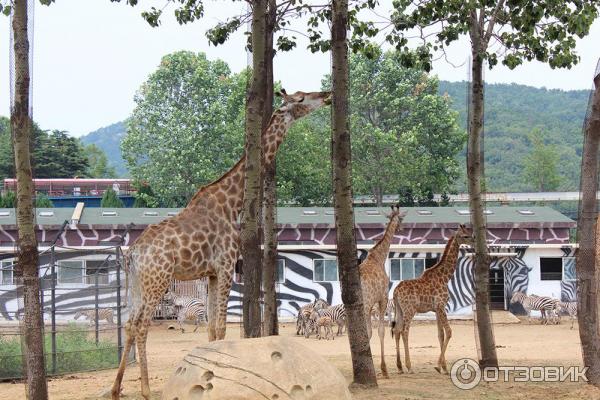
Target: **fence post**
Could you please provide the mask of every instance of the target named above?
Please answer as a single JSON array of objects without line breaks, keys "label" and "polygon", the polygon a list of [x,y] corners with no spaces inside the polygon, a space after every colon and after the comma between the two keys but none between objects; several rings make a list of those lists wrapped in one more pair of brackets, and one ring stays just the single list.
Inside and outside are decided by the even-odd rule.
[{"label": "fence post", "polygon": [[51,256],[50,260],[51,264],[51,350],[52,366],[51,370],[54,375],[56,372],[57,361],[56,352],[56,285],[57,275],[55,257],[55,248],[53,245],[51,248]]},{"label": "fence post", "polygon": [[99,342],[99,308],[98,310],[99,304],[99,292],[98,271],[98,267],[94,275],[95,277],[95,342],[97,346]]}]

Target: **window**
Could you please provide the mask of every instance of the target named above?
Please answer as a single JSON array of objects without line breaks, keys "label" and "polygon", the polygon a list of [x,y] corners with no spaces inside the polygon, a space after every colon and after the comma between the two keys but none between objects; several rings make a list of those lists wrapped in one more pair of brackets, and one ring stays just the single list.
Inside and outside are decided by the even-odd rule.
[{"label": "window", "polygon": [[313,262],[313,281],[317,282],[334,281],[338,281],[338,267],[336,259],[315,259]]},{"label": "window", "polygon": [[434,266],[439,262],[439,258],[428,258],[426,259],[425,260],[425,269],[428,269]]},{"label": "window", "polygon": [[79,284],[83,283],[83,260],[71,260],[67,261],[58,261],[58,284]]},{"label": "window", "polygon": [[277,262],[277,271],[276,282],[279,283],[284,283],[285,281],[285,260],[283,259],[278,259]]},{"label": "window", "polygon": [[398,281],[417,278],[422,274],[425,268],[425,259],[421,258],[414,259],[408,258],[404,258],[400,259],[390,259],[390,279],[393,281]]},{"label": "window", "polygon": [[4,285],[12,285],[14,284],[13,277],[13,261],[3,261],[0,263],[1,273],[1,284]]},{"label": "window", "polygon": [[562,280],[562,271],[563,263],[561,257],[548,258],[544,258],[540,257],[540,280],[554,280],[558,281]]},{"label": "window", "polygon": [[574,257],[565,257],[562,259],[563,267],[562,280],[571,282],[576,281],[576,267],[575,262],[576,258]]},{"label": "window", "polygon": [[108,285],[108,274],[109,268],[114,265],[114,261],[98,260],[86,260],[85,265],[85,283],[88,284],[95,285],[96,281],[96,273],[98,278],[98,285]]}]

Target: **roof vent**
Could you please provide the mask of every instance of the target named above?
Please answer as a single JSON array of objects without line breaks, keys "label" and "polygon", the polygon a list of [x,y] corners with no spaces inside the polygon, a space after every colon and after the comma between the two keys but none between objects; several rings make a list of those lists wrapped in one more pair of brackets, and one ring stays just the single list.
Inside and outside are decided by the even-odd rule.
[{"label": "roof vent", "polygon": [[116,217],[118,215],[116,211],[102,211],[102,216],[105,217]]},{"label": "roof vent", "polygon": [[303,215],[309,216],[313,215],[317,215],[319,213],[315,210],[303,210]]},{"label": "roof vent", "polygon": [[467,209],[457,209],[456,212],[460,215],[471,215],[471,211]]},{"label": "roof vent", "polygon": [[535,212],[531,210],[527,209],[520,209],[522,210],[518,210],[518,213],[522,215],[535,215]]},{"label": "roof vent", "polygon": [[38,214],[38,216],[43,217],[53,217],[54,215],[54,211],[40,211]]},{"label": "roof vent", "polygon": [[417,214],[419,215],[428,216],[433,215],[432,211],[428,210],[417,210]]},{"label": "roof vent", "polygon": [[155,216],[159,216],[159,213],[156,211],[144,211],[143,214],[143,216],[151,216],[151,217]]},{"label": "roof vent", "polygon": [[486,209],[483,213],[486,215],[490,215],[494,214],[494,212],[490,210]]},{"label": "roof vent", "polygon": [[179,213],[176,211],[170,211],[166,214],[169,216],[175,216]]},{"label": "roof vent", "polygon": [[380,210],[366,210],[365,213],[366,215],[373,216],[381,215],[382,214],[378,211]]},{"label": "roof vent", "polygon": [[10,216],[10,211],[0,211],[0,217],[6,217]]},{"label": "roof vent", "polygon": [[327,210],[323,213],[325,213],[325,215],[335,215],[334,210]]}]

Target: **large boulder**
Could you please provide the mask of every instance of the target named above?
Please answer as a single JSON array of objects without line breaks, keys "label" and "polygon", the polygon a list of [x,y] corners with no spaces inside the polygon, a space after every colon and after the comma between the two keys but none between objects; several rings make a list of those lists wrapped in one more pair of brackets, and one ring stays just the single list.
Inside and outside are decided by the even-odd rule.
[{"label": "large boulder", "polygon": [[289,399],[298,400],[321,399],[351,399],[345,379],[338,370],[318,354],[289,338],[272,336],[263,338],[213,342],[194,349],[181,361],[165,386],[162,395],[162,400],[206,400]]}]

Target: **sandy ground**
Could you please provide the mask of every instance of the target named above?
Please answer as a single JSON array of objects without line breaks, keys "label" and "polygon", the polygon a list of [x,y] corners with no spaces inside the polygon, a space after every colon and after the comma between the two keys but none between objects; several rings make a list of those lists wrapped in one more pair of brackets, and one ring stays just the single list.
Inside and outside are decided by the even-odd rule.
[{"label": "sandy ground", "polygon": [[[519,399],[600,399],[600,391],[584,383],[482,383],[474,389],[466,391],[455,388],[447,375],[440,375],[434,369],[439,352],[436,324],[427,322],[416,322],[411,329],[410,345],[414,374],[399,374],[395,366],[395,349],[393,340],[386,328],[386,360],[390,374],[390,379],[379,379],[379,387],[375,389],[353,389],[353,398],[366,400],[383,399]],[[502,365],[553,365],[562,366],[581,365],[581,350],[577,326],[570,331],[570,324],[543,326],[524,322],[519,324],[495,324],[494,329],[498,350],[498,355]],[[191,334],[191,329],[183,334],[176,330],[167,330],[165,325],[151,327],[148,342],[150,381],[153,399],[160,399],[160,390],[178,362],[195,345],[207,342],[206,331]],[[49,380],[50,399],[96,399],[112,384],[116,369],[91,373],[75,374]],[[350,383],[352,377],[347,335],[328,341],[295,337],[294,324],[282,324],[281,334],[310,347],[330,360],[343,374]],[[456,359],[466,357],[476,358],[475,333],[472,321],[452,321],[453,334],[447,353],[449,368]],[[138,365],[129,365],[124,381],[125,399],[138,399],[140,389]],[[1,383],[0,388],[0,399],[25,399],[23,383]],[[376,333],[371,342],[377,371],[380,360],[378,338]],[[228,325],[227,339],[239,339],[239,325]]]}]

